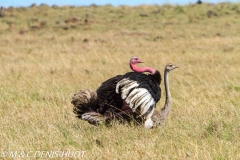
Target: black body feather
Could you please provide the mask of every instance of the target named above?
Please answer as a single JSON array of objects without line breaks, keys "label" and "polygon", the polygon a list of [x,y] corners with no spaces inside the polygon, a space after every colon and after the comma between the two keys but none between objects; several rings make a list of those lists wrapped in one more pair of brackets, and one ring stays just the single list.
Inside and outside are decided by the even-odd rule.
[{"label": "black body feather", "polygon": [[[133,89],[138,88],[143,88],[147,90],[151,95],[155,102],[156,103],[160,100],[161,94],[161,90],[159,86],[161,82],[161,76],[159,71],[156,71],[156,73],[152,75],[150,74],[146,74],[134,72],[129,72],[124,75],[119,75],[115,77],[111,78],[104,82],[102,84],[96,91],[98,100],[99,110],[100,113],[103,114],[107,111],[113,112],[117,112],[122,109],[123,102],[121,94],[121,88],[124,87],[128,87],[126,86],[120,86],[120,91],[118,94],[116,91],[116,87],[119,81],[124,80],[122,79],[127,79],[131,81],[135,81],[135,82],[140,85],[131,89],[128,93],[129,95]],[[155,106],[156,105],[152,106],[155,107]]]},{"label": "black body feather", "polygon": [[116,93],[115,91],[116,89],[116,85],[123,77],[123,75],[119,75],[117,76],[116,76],[107,80],[108,81],[103,82],[101,86],[97,89],[96,94],[97,92],[97,100],[99,107],[99,112],[102,114],[104,114],[106,110],[111,111],[109,112],[113,112],[117,109],[120,109],[123,104],[121,97],[121,95]]}]

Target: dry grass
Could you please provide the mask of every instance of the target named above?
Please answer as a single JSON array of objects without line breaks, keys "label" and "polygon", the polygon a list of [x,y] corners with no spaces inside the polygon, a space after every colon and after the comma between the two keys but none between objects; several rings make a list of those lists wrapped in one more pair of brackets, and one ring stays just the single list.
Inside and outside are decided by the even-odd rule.
[{"label": "dry grass", "polygon": [[[214,5],[204,4],[202,5],[176,6],[148,6],[130,7],[126,6],[116,7],[106,6],[50,8],[46,6],[27,8],[11,8],[5,11],[5,17],[0,18],[0,112],[1,116],[0,151],[4,151],[71,150],[77,150],[86,151],[83,159],[220,159],[240,159],[240,107],[240,27],[239,23],[240,13],[240,4],[222,4]],[[72,112],[71,96],[79,90],[88,88],[95,89],[104,81],[110,77],[130,71],[128,61],[132,55],[136,55],[145,62],[142,66],[146,65],[159,69],[162,73],[166,63],[170,62],[181,67],[177,70],[173,71],[170,76],[170,87],[173,98],[173,108],[167,120],[167,125],[163,128],[148,130],[143,128],[116,124],[108,128],[104,126],[96,127],[77,119]],[[160,109],[164,103],[164,92],[156,108]],[[65,22],[70,19],[74,19],[77,21]]]}]

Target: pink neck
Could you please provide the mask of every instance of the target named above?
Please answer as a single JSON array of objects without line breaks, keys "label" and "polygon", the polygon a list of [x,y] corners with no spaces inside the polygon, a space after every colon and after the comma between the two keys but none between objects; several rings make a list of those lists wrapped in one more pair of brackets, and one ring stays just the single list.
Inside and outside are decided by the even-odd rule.
[{"label": "pink neck", "polygon": [[130,68],[135,72],[141,73],[145,72],[149,72],[149,73],[153,74],[157,71],[155,69],[148,67],[141,67],[143,68],[138,67],[134,64],[130,63]]}]

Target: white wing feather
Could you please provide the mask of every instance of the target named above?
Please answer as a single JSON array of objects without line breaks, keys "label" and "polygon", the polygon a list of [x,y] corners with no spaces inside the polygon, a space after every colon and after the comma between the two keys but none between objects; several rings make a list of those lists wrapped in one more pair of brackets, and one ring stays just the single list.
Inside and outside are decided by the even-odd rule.
[{"label": "white wing feather", "polygon": [[[143,88],[136,88],[140,85],[135,81],[127,79],[123,79],[117,83],[116,88],[116,93],[120,93],[121,92],[121,96],[122,98],[129,106],[135,112],[137,108],[140,108],[140,116],[141,116],[145,115],[146,117],[151,117],[155,108],[156,107],[152,107],[153,105],[155,106],[155,102],[152,96],[147,89]],[[152,109],[147,115],[144,114],[146,114],[151,107],[153,108]],[[121,87],[121,90],[120,89]]]}]

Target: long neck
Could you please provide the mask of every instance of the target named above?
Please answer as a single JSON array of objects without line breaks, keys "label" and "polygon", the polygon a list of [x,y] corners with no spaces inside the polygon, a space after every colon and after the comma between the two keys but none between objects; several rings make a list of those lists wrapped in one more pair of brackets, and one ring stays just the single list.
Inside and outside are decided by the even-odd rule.
[{"label": "long neck", "polygon": [[130,63],[130,68],[135,72],[143,73],[144,72],[148,72],[152,74],[152,75],[155,74],[156,70],[150,67],[138,67],[134,64]]},{"label": "long neck", "polygon": [[162,107],[161,111],[160,115],[161,113],[161,118],[166,119],[166,118],[168,115],[171,109],[172,103],[172,99],[171,94],[169,88],[168,74],[169,72],[165,70],[164,73],[164,82],[166,95],[165,104],[163,108]]}]

